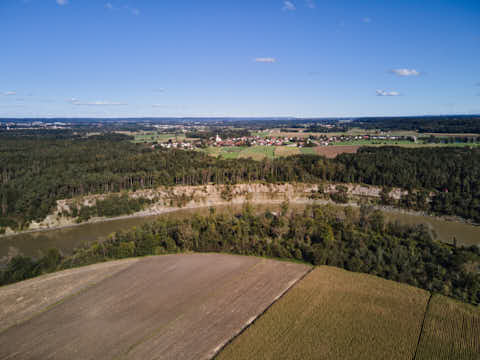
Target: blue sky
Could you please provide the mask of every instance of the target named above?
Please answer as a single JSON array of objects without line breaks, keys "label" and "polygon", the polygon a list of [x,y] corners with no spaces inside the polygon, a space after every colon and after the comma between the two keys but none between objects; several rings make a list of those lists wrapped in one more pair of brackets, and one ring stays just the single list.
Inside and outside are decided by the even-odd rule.
[{"label": "blue sky", "polygon": [[283,116],[313,117],[384,115],[412,115],[462,113],[480,113],[480,0],[331,0],[241,0],[0,0],[0,117],[165,116]]}]

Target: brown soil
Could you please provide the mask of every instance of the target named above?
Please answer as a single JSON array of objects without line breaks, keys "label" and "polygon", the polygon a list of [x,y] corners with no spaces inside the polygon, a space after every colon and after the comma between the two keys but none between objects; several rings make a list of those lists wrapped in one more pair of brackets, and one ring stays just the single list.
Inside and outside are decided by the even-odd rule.
[{"label": "brown soil", "polygon": [[[71,297],[23,323],[12,327],[0,334],[0,358],[31,359],[104,359],[118,358],[141,359],[209,359],[228,341],[253,320],[309,270],[308,266],[253,257],[234,256],[213,254],[190,254],[143,258],[124,270]],[[38,296],[42,296],[39,288]]]},{"label": "brown soil", "polygon": [[24,321],[45,310],[56,303],[95,284],[111,276],[135,263],[138,259],[127,259],[129,260],[114,261],[50,274],[0,288],[0,332],[1,332],[14,325]]},{"label": "brown soil", "polygon": [[328,158],[334,158],[338,155],[344,153],[356,153],[360,146],[318,146],[320,147],[316,147],[317,154],[320,155],[324,156]]}]

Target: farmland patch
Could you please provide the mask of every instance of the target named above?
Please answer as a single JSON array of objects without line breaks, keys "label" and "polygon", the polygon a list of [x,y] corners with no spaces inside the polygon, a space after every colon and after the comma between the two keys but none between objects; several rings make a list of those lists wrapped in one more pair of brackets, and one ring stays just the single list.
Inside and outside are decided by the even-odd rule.
[{"label": "farmland patch", "polygon": [[114,358],[151,359],[161,357],[167,359],[209,359],[230,339],[240,331],[309,270],[309,266],[254,257],[207,254],[187,254],[144,258],[117,274],[56,305],[29,320],[0,333],[0,358],[37,359],[57,358],[66,359],[110,359]]},{"label": "farmland patch", "polygon": [[318,155],[324,156],[328,158],[334,158],[338,155],[344,153],[356,153],[360,146],[320,146],[315,148]]},{"label": "farmland patch", "polygon": [[427,291],[368,275],[348,272],[340,269],[323,266],[316,269],[299,282],[280,300],[276,303],[258,320],[219,354],[218,359],[401,359],[413,359],[429,295]]},{"label": "farmland patch", "polygon": [[296,147],[286,146],[277,146],[279,147],[275,147],[275,157],[283,157],[300,154],[300,148]]},{"label": "farmland patch", "polygon": [[471,360],[479,359],[480,355],[480,310],[476,307],[456,301],[452,299],[439,295],[433,295],[429,305],[422,334],[417,352],[416,360],[437,360],[448,359]]}]

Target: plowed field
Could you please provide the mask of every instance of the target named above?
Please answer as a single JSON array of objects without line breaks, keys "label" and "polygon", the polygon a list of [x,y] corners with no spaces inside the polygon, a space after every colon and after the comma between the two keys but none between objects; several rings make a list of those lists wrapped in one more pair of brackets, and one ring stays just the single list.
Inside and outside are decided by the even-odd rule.
[{"label": "plowed field", "polygon": [[[0,333],[0,359],[108,359],[117,358],[140,359],[209,359],[229,340],[254,319],[309,270],[308,266],[253,257],[234,256],[211,254],[192,254],[151,257],[138,260],[115,274],[88,287],[84,283],[83,290],[43,309],[36,309],[29,314],[24,313],[21,319],[28,319]],[[23,283],[0,288],[0,298],[8,290],[10,303],[14,297],[16,286],[20,287]],[[36,292],[41,299],[42,287],[37,285]],[[8,314],[4,314],[2,321],[10,321]],[[31,286],[36,281],[41,281],[42,277],[31,281]],[[8,305],[6,300],[0,307]]]}]

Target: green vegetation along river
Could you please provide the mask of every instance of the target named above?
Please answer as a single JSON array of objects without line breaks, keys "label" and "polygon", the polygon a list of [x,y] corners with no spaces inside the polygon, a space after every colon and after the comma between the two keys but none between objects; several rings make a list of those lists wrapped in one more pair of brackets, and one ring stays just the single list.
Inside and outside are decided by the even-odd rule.
[{"label": "green vegetation along river", "polygon": [[[9,255],[20,253],[26,256],[36,257],[52,248],[56,248],[66,255],[71,254],[76,247],[99,240],[104,239],[111,233],[121,230],[127,230],[135,226],[139,226],[158,217],[173,217],[177,218],[188,217],[194,214],[205,215],[208,209],[204,208],[186,209],[155,216],[137,217],[86,224],[67,228],[35,232],[4,237],[0,237],[0,263],[4,263]],[[438,240],[451,244],[455,236],[459,245],[480,245],[480,227],[461,222],[447,221],[435,217],[407,214],[399,212],[384,212],[387,221],[398,221],[403,224],[412,225],[425,224],[435,231]],[[216,212],[239,212],[241,208],[240,204],[231,206],[216,206]],[[260,212],[270,209],[274,211],[279,209],[279,204],[266,204],[262,205],[255,205],[255,209]],[[299,210],[304,208],[306,204],[291,204],[289,208]]]}]

